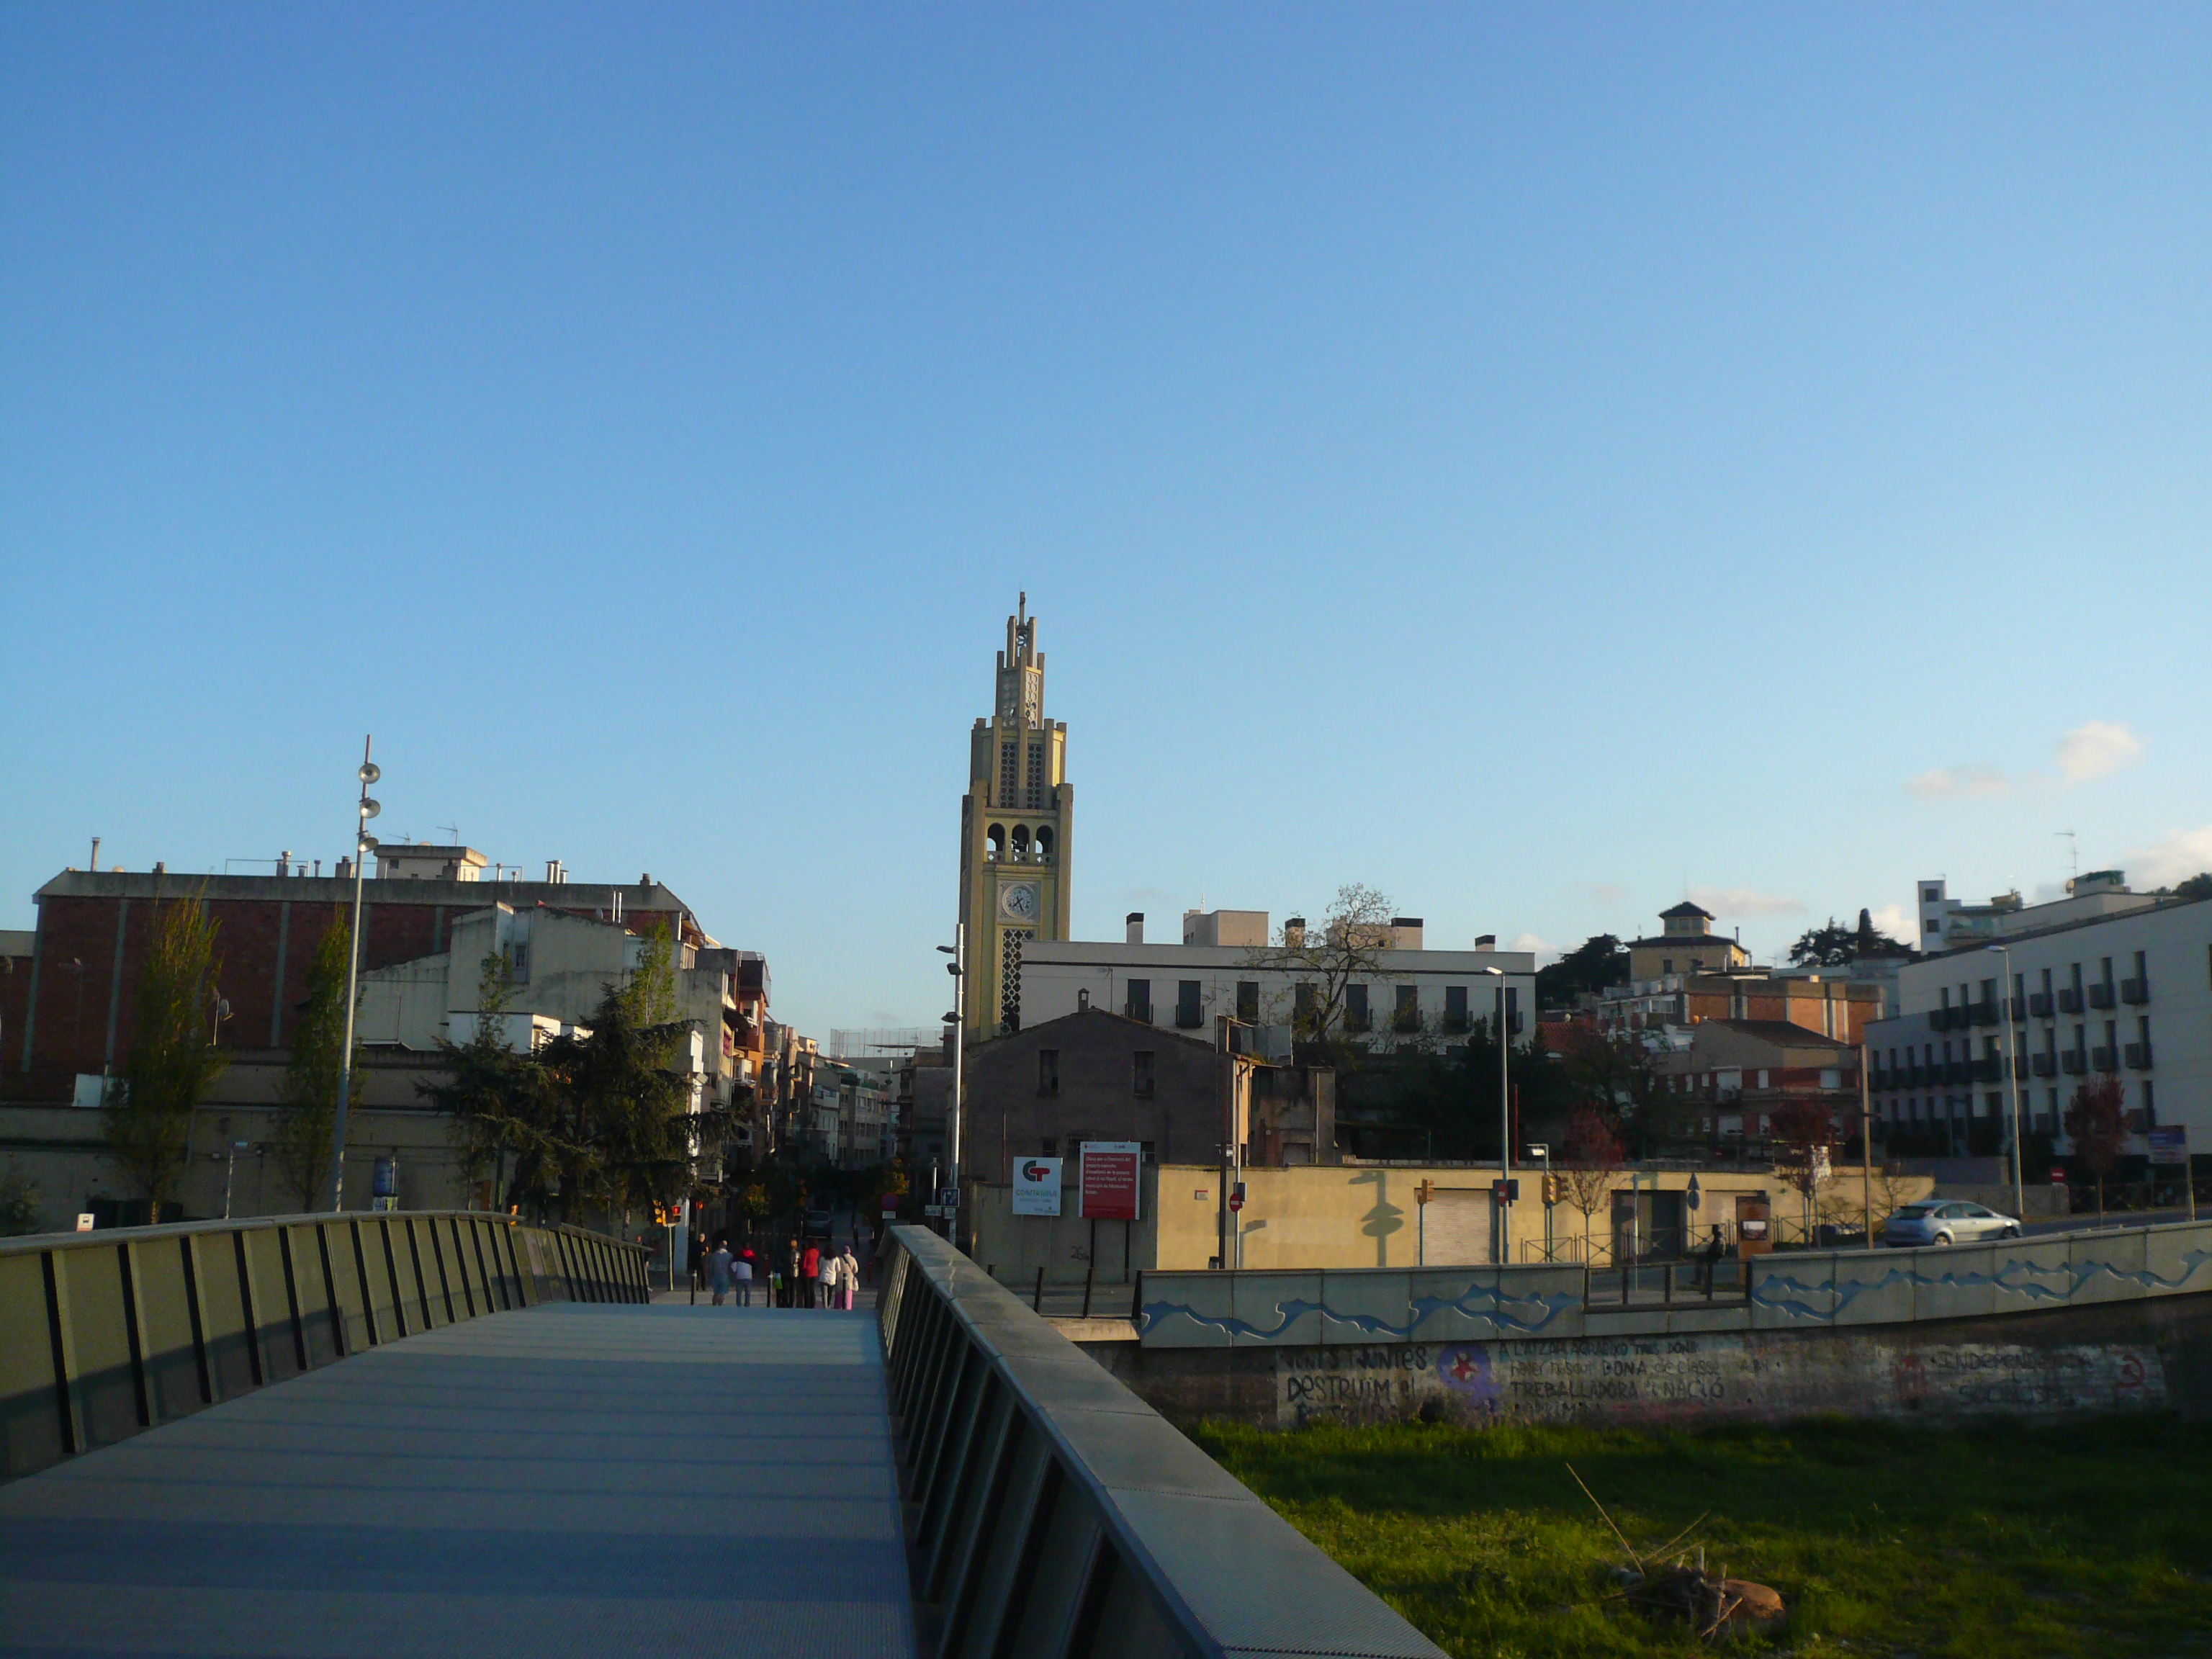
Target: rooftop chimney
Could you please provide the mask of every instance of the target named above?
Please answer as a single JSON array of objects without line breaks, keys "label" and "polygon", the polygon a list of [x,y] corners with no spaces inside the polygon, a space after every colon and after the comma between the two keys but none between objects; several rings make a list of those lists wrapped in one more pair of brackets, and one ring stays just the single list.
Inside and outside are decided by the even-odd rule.
[{"label": "rooftop chimney", "polygon": [[1306,928],[1306,920],[1302,916],[1292,916],[1286,919],[1285,925],[1285,943],[1286,948],[1293,950],[1303,949]]},{"label": "rooftop chimney", "polygon": [[1134,945],[1144,944],[1144,912],[1130,912],[1125,917],[1125,941]]},{"label": "rooftop chimney", "polygon": [[565,884],[567,878],[564,863],[558,860],[549,860],[546,863],[545,881],[550,884]]},{"label": "rooftop chimney", "polygon": [[1477,936],[1474,941],[1474,949],[1478,951],[1494,951],[1496,948],[1496,935],[1486,933]]},{"label": "rooftop chimney", "polygon": [[92,872],[97,873],[99,869],[99,854],[102,838],[96,836],[91,838],[91,848],[89,867]]}]

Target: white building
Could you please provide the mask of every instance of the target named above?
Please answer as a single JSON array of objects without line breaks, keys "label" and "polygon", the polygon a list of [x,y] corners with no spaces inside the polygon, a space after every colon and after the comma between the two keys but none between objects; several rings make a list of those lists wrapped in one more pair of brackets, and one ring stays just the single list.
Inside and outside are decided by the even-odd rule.
[{"label": "white building", "polygon": [[2065,898],[2027,907],[2017,890],[1995,896],[1985,904],[1976,906],[1948,896],[1947,882],[1940,878],[1917,883],[1920,937],[1916,948],[1929,954],[1991,942],[2069,922],[2087,921],[2142,908],[2154,902],[2156,896],[2130,891],[2121,871],[2106,870],[2079,876],[2068,881]]},{"label": "white building", "polygon": [[[1898,975],[1899,1015],[1869,1027],[1870,1087],[1878,1122],[1905,1132],[1948,1127],[1955,1139],[1974,1133],[1985,1148],[2004,1144],[2003,1040],[2008,1012],[2012,1018],[2023,1132],[2059,1135],[2067,1101],[2082,1079],[2102,1073],[2121,1079],[2133,1127],[2184,1127],[2192,1153],[2212,1153],[2212,902],[2129,892],[2117,872],[2081,878],[2069,898],[2043,906],[2001,908],[1957,927],[1958,908],[1936,914],[1942,936],[1973,941],[1904,966]],[[1945,902],[1938,883],[1921,884],[1923,907]],[[1993,935],[1984,944],[1976,931],[1986,926]]]},{"label": "white building", "polygon": [[[1097,1006],[1160,1026],[1210,1034],[1218,1013],[1260,1027],[1262,1049],[1269,1060],[1288,1060],[1300,975],[1288,969],[1254,965],[1268,940],[1268,914],[1258,911],[1187,912],[1181,944],[1145,943],[1141,913],[1130,915],[1123,943],[1037,940],[1029,943],[1019,963],[1023,1024],[1029,1026]],[[1416,1036],[1452,1048],[1494,1012],[1501,973],[1510,1018],[1517,1031],[1534,1005],[1535,960],[1530,952],[1497,951],[1486,939],[1470,951],[1426,951],[1422,921],[1401,917],[1391,923],[1391,946],[1376,952],[1377,976],[1351,988],[1344,1032],[1387,1050]]]}]

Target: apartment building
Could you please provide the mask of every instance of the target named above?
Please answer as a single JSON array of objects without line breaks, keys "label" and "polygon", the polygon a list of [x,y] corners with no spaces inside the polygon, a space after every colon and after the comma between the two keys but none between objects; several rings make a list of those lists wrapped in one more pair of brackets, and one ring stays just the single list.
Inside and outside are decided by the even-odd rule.
[{"label": "apartment building", "polygon": [[2052,904],[2003,910],[1987,939],[1942,915],[1943,937],[1970,941],[1906,966],[1899,973],[1899,1013],[1869,1027],[1869,1072],[1876,1120],[1887,1131],[1947,1137],[1960,1150],[1994,1152],[2009,1144],[2005,1100],[2005,1037],[2009,1028],[2023,1133],[2062,1136],[2063,1114],[2073,1091],[2091,1076],[2120,1079],[2133,1128],[2183,1127],[2192,1154],[2212,1153],[2212,901],[2127,892],[2119,872],[2098,872],[2095,886]]}]

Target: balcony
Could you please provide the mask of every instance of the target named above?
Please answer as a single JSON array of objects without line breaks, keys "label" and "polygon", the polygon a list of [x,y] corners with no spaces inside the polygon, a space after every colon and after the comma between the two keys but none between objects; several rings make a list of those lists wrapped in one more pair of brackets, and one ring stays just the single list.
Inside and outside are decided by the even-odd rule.
[{"label": "balcony", "polygon": [[2028,1011],[2031,1017],[2046,1018],[2052,1017],[2055,1000],[2050,992],[2037,992],[2030,994],[2027,1000]]},{"label": "balcony", "polygon": [[2067,1075],[2081,1075],[2087,1070],[2087,1055],[2081,1050],[2075,1049],[2062,1052],[2058,1057],[2062,1071]]},{"label": "balcony", "polygon": [[1185,1030],[1194,1030],[1200,1028],[1204,1023],[1202,1015],[1196,1010],[1178,1006],[1175,1021],[1176,1028]]},{"label": "balcony", "polygon": [[1471,1020],[1466,1013],[1455,1013],[1448,1012],[1443,1017],[1442,1030],[1447,1035],[1465,1035],[1471,1030]]},{"label": "balcony", "polygon": [[1149,999],[1130,998],[1126,1004],[1124,1012],[1127,1018],[1151,1024],[1152,1019],[1152,1006]]},{"label": "balcony", "polygon": [[2148,1003],[2149,996],[2147,978],[2128,978],[2120,982],[2120,999],[2124,1003],[2138,1006]]},{"label": "balcony", "polygon": [[2100,1046],[2092,1048],[2089,1060],[2093,1069],[2100,1073],[2111,1073],[2118,1069],[2118,1054],[2115,1048]]},{"label": "balcony", "polygon": [[1948,1006],[1929,1010],[1927,1016],[1930,1030],[1942,1031],[1954,1029],[1954,1012]]},{"label": "balcony", "polygon": [[2146,1071],[2151,1069],[2153,1065],[2152,1045],[2145,1042],[2126,1043],[2124,1052],[2124,1063],[2129,1069],[2136,1071]]},{"label": "balcony", "polygon": [[2059,1011],[2063,1013],[2070,1015],[2082,1013],[2084,1006],[2082,993],[2078,989],[2069,988],[2058,991],[2057,995]]},{"label": "balcony", "polygon": [[1968,1012],[1972,1024],[1990,1026],[1996,1025],[2000,1020],[1999,1005],[1994,998],[1973,1004]]},{"label": "balcony", "polygon": [[1969,1062],[1970,1080],[1981,1083],[1996,1083],[2002,1080],[2002,1060],[1996,1057],[1984,1057]]},{"label": "balcony", "polygon": [[2094,982],[2088,988],[2087,995],[2089,1006],[2096,1010],[2110,1010],[2115,1007],[2117,999],[2116,988],[2112,982]]},{"label": "balcony", "polygon": [[2031,1056],[2030,1067],[2033,1076],[2045,1078],[2056,1075],[2058,1068],[2057,1054],[2051,1053],[2039,1053]]}]

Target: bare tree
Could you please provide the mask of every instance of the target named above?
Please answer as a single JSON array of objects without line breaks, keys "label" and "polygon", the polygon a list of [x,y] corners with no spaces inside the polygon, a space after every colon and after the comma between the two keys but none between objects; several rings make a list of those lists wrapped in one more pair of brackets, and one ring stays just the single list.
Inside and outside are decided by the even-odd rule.
[{"label": "bare tree", "polygon": [[1813,1226],[1814,1198],[1818,1187],[1829,1170],[1837,1139],[1833,1108],[1824,1100],[1797,1098],[1786,1100],[1767,1114],[1769,1136],[1776,1169],[1804,1198],[1806,1229],[1809,1236]]},{"label": "bare tree", "polygon": [[1393,981],[1403,976],[1386,965],[1383,955],[1392,948],[1393,902],[1373,886],[1350,883],[1340,888],[1329,909],[1317,927],[1286,922],[1273,944],[1249,951],[1246,962],[1253,969],[1285,975],[1291,981],[1290,1019],[1294,1045],[1333,1061],[1341,1057],[1358,1028],[1349,1006],[1354,986]]},{"label": "bare tree", "polygon": [[1587,1104],[1574,1109],[1570,1114],[1564,1156],[1556,1173],[1565,1200],[1583,1216],[1584,1259],[1589,1259],[1595,1212],[1607,1204],[1624,1158],[1624,1147],[1612,1115],[1600,1106]]}]

